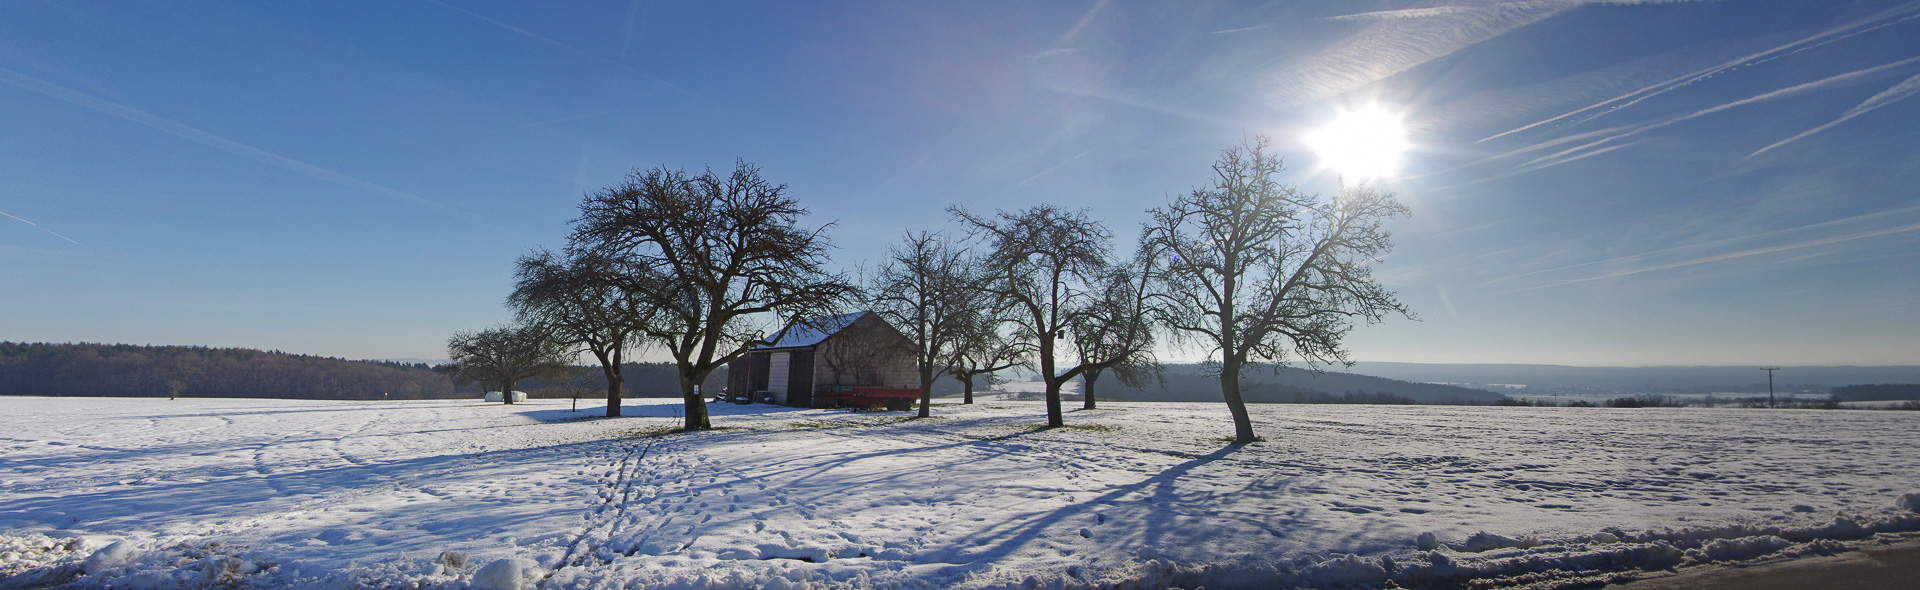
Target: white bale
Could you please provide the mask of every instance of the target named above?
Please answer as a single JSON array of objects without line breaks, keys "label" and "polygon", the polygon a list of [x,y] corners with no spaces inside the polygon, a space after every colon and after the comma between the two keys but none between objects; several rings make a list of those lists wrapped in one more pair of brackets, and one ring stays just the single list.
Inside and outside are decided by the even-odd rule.
[{"label": "white bale", "polygon": [[96,575],[106,570],[125,565],[131,558],[133,551],[132,545],[124,540],[119,540],[97,551],[87,558],[82,567],[84,572]]},{"label": "white bale", "polygon": [[[485,394],[484,401],[489,402],[503,402],[503,394],[499,391],[490,391]],[[512,392],[513,397],[513,401],[517,403],[526,401],[527,397],[527,392],[516,390]]]},{"label": "white bale", "polygon": [[473,587],[485,590],[522,590],[533,586],[531,578],[538,575],[534,563],[529,560],[517,558],[507,558],[495,561],[482,568],[472,577],[470,582]]}]

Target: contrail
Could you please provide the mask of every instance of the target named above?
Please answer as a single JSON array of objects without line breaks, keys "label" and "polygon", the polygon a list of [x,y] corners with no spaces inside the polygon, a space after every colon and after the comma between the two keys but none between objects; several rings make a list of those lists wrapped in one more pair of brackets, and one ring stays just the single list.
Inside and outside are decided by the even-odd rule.
[{"label": "contrail", "polygon": [[1554,286],[1585,282],[1695,265],[1731,259],[1842,242],[1920,230],[1920,224],[1909,225],[1842,236],[1812,240],[1796,243],[1764,247],[1635,269],[1604,274],[1591,277],[1554,282],[1542,286]]},{"label": "contrail", "polygon": [[1751,158],[1765,152],[1831,128],[1860,115],[1909,97],[1920,92],[1920,75],[1915,75],[1863,101],[1833,121],[1813,128],[1755,151],[1746,158]]},{"label": "contrail", "polygon": [[1639,254],[1522,273],[1513,276],[1517,278],[1537,274],[1555,272],[1589,266],[1634,260],[1686,250],[1695,250],[1744,242],[1796,232],[1848,224],[1878,218],[1920,211],[1920,207],[1908,207],[1865,214],[1811,224],[1727,238],[1700,243],[1676,246]]},{"label": "contrail", "polygon": [[626,107],[585,114],[572,116],[529,124],[516,127],[513,129],[525,129],[597,117],[634,110],[641,107]]},{"label": "contrail", "polygon": [[498,27],[584,57],[628,71],[647,80],[698,98],[705,98],[697,93],[639,70],[623,63],[600,56],[525,29],[454,6],[438,0],[423,0],[425,1],[488,23]]},{"label": "contrail", "polygon": [[1832,43],[1915,18],[1920,18],[1920,14],[1910,14],[1887,22],[1873,23],[1914,11],[1920,4],[1910,3],[1878,15],[1826,30],[1792,42],[1677,77],[1569,112],[1487,137],[1476,142],[1484,142],[1527,130],[1620,103],[1583,119],[1582,122],[1632,105],[1675,89],[1683,87],[1735,68],[1751,66],[1783,56]]},{"label": "contrail", "polygon": [[1113,0],[1099,0],[1068,30],[1056,39],[1053,45],[1057,47],[1068,43],[1093,21],[1096,16],[1110,4]]},{"label": "contrail", "polygon": [[4,212],[0,212],[0,216],[5,216],[22,222],[42,230],[50,234],[77,245],[83,245],[72,239],[41,226],[31,221]]},{"label": "contrail", "polygon": [[1103,146],[1104,141],[1056,164],[1043,171],[1016,184],[1015,186],[1022,186],[1051,172],[1058,168],[1067,164]]},{"label": "contrail", "polygon": [[496,227],[465,212],[430,199],[349,176],[338,172],[286,157],[235,141],[171,120],[8,69],[0,67],[0,81],[5,83],[140,124],[237,155],[311,177],[386,196],[430,209],[463,220],[490,227]]},{"label": "contrail", "polygon": [[1580,157],[1567,157],[1617,140],[1711,114],[1746,105],[1797,96],[1833,85],[1865,79],[1889,70],[1920,62],[1920,56],[1844,73],[1814,81],[1804,83],[1704,109],[1663,121],[1640,126],[1621,133],[1567,149],[1523,163],[1518,168],[1524,171],[1531,171],[1574,160]]}]

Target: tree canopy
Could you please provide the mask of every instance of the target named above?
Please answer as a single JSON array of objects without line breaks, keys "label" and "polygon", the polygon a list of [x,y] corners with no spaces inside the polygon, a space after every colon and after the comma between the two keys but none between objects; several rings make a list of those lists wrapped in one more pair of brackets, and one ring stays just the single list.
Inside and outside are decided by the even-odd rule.
[{"label": "tree canopy", "polygon": [[825,268],[831,244],[826,235],[827,225],[806,228],[800,222],[807,213],[783,186],[763,179],[757,166],[738,161],[732,173],[723,176],[708,168],[697,175],[662,167],[630,173],[623,182],[587,195],[575,224],[568,248],[615,260],[622,269],[620,287],[657,313],[638,327],[640,336],[670,352],[680,370],[686,429],[711,428],[704,401],[694,387],[753,345],[766,343],[765,334],[798,318],[820,317],[838,309],[854,290],[848,279]]},{"label": "tree canopy", "polygon": [[449,339],[448,352],[451,362],[443,368],[456,383],[478,383],[490,387],[499,387],[505,404],[514,404],[512,393],[518,381],[536,377],[564,377],[569,362],[570,350],[543,327],[534,323],[509,326],[499,326],[472,332],[458,332]]},{"label": "tree canopy", "polygon": [[1391,249],[1390,235],[1382,227],[1383,220],[1409,213],[1393,196],[1366,185],[1346,185],[1331,201],[1312,198],[1273,178],[1284,168],[1280,157],[1270,151],[1268,138],[1257,137],[1248,143],[1225,151],[1213,166],[1213,181],[1152,210],[1141,247],[1150,254],[1165,257],[1167,264],[1154,306],[1157,319],[1183,340],[1206,347],[1216,356],[1223,395],[1233,417],[1236,443],[1256,441],[1239,383],[1247,369],[1258,364],[1302,360],[1312,367],[1349,361],[1341,342],[1356,320],[1375,323],[1390,314],[1411,315],[1392,293],[1372,279],[1371,265]]}]

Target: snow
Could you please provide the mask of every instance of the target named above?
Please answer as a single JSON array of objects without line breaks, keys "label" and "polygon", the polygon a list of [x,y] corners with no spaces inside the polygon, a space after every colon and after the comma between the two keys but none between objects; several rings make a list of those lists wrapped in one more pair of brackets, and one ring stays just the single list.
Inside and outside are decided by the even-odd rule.
[{"label": "snow", "polygon": [[0,586],[72,583],[80,587],[775,588],[1235,587],[1433,585],[1472,579],[1518,584],[1541,580],[1619,580],[1674,568],[1827,553],[1920,532],[1920,463],[1910,460],[1920,413],[1886,411],[1255,405],[1260,444],[1231,447],[1225,408],[1218,404],[1102,403],[1102,410],[1069,412],[1067,428],[1045,429],[1040,403],[999,401],[935,407],[933,420],[909,420],[909,415],[713,404],[715,432],[677,433],[679,400],[625,399],[626,418],[594,420],[598,406],[569,413],[566,401],[538,400],[509,406],[468,400],[347,402],[274,400],[7,398],[10,411],[0,418],[0,577]]},{"label": "snow", "polygon": [[773,349],[807,347],[815,345],[851,325],[865,315],[872,312],[860,311],[834,316],[815,318],[796,323],[779,332],[771,339],[772,343],[764,348]]}]

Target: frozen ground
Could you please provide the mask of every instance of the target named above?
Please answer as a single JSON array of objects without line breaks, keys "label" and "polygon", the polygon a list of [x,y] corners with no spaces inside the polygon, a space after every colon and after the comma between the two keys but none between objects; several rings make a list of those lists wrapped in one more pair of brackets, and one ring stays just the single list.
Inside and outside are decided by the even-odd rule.
[{"label": "frozen ground", "polygon": [[1920,413],[1871,411],[1276,405],[1253,408],[1264,443],[1230,448],[1221,404],[1104,404],[1102,410],[1070,412],[1066,429],[1043,430],[1040,404],[1001,402],[936,407],[934,419],[760,406],[715,406],[717,432],[660,434],[677,422],[677,402],[628,399],[628,419],[587,419],[602,409],[547,400],[512,406],[465,401],[341,402],[262,400],[0,398],[0,587],[223,587],[864,588],[1385,586],[1477,587],[1617,581],[1701,565],[1761,561],[1913,538],[1919,527]]}]

